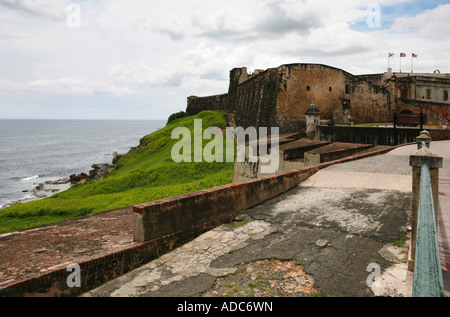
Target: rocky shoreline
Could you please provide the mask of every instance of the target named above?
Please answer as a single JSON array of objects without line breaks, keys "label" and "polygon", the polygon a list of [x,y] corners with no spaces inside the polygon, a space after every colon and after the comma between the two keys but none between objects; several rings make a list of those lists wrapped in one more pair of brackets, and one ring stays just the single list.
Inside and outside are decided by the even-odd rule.
[{"label": "rocky shoreline", "polygon": [[31,190],[24,190],[23,193],[30,193],[27,197],[19,200],[8,203],[0,207],[0,209],[4,209],[12,206],[16,204],[19,204],[50,197],[51,196],[57,193],[59,193],[68,189],[75,184],[88,182],[101,180],[104,174],[111,170],[114,164],[102,163],[104,164],[94,164],[88,174],[84,173],[70,175],[68,178],[64,178],[55,180],[47,181],[39,183],[35,183],[36,186]]},{"label": "rocky shoreline", "polygon": [[70,175],[69,179],[68,181],[72,184],[74,184],[88,182],[101,180],[103,176],[106,172],[110,171],[111,169],[114,165],[112,164],[95,164],[91,166],[92,168],[93,169],[89,171],[89,174],[83,173],[77,175],[75,174]]}]

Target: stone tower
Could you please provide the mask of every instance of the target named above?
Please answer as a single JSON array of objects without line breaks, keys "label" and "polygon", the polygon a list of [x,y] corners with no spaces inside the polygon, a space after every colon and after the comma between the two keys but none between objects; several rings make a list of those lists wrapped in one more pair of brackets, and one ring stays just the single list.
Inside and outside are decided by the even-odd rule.
[{"label": "stone tower", "polygon": [[306,133],[308,137],[308,138],[313,139],[316,137],[317,133],[317,128],[320,124],[320,116],[321,114],[319,110],[313,101],[305,113],[306,117]]}]

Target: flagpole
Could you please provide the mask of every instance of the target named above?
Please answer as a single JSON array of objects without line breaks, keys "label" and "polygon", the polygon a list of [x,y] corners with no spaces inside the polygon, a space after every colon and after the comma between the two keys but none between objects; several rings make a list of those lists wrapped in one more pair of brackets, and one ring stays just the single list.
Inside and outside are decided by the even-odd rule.
[{"label": "flagpole", "polygon": [[394,53],[388,53],[388,70],[391,69],[390,66],[390,58],[394,56]]},{"label": "flagpole", "polygon": [[416,58],[419,56],[414,53],[412,53],[411,58],[411,73],[412,73],[414,72],[413,63],[414,58]]}]

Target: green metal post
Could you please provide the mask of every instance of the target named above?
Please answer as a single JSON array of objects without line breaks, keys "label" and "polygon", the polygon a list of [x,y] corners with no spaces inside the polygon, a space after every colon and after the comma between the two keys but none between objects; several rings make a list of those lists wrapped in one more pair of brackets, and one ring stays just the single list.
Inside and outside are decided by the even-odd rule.
[{"label": "green metal post", "polygon": [[430,170],[427,164],[423,164],[421,168],[420,185],[420,193],[418,209],[417,231],[414,270],[413,297],[444,297],[445,293],[443,279],[437,235],[437,229],[434,211],[434,205],[431,184]]}]

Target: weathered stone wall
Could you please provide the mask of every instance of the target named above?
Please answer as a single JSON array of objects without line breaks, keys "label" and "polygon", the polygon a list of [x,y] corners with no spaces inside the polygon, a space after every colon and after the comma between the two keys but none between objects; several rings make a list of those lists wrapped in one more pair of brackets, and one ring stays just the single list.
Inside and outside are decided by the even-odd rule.
[{"label": "weathered stone wall", "polygon": [[358,77],[336,68],[323,65],[311,64],[292,64],[279,67],[283,75],[278,98],[277,111],[279,122],[306,122],[305,112],[313,100],[322,113],[321,118],[328,119],[332,118],[337,122],[348,122],[349,115],[355,122],[383,121],[389,119],[389,111],[387,106],[388,96],[388,90],[372,84]]},{"label": "weathered stone wall", "polygon": [[188,115],[193,115],[205,110],[219,110],[234,113],[237,126],[247,128],[251,126],[256,128],[263,127],[280,127],[280,132],[293,131],[292,127],[285,128],[283,122],[277,122],[276,106],[279,89],[281,75],[278,69],[271,69],[258,73],[258,75],[248,75],[245,68],[233,69],[230,73],[230,85],[228,94],[205,97],[198,97],[192,96],[188,98],[188,104],[187,111]]},{"label": "weathered stone wall", "polygon": [[134,239],[139,242],[150,241],[173,233],[186,231],[190,229],[199,227],[203,228],[208,227],[212,228],[216,225],[231,220],[243,211],[262,202],[272,198],[284,192],[297,185],[318,171],[320,167],[313,167],[293,172],[270,176],[246,182],[226,185],[193,193],[135,206],[133,210],[136,216],[134,231]]},{"label": "weathered stone wall", "polygon": [[405,110],[418,114],[421,109],[427,117],[427,124],[433,124],[437,125],[440,123],[444,125],[448,125],[450,121],[450,100],[448,96],[450,93],[450,79],[443,77],[422,76],[418,75],[412,75],[410,76],[396,77],[390,78],[388,85],[392,99],[392,107],[398,114]]},{"label": "weathered stone wall", "polygon": [[401,113],[403,111],[410,111],[413,113],[419,114],[421,109],[427,120],[423,123],[437,126],[440,124],[449,126],[450,122],[450,105],[428,102],[419,102],[415,100],[411,99],[398,99],[396,104],[397,104],[398,113]]},{"label": "weathered stone wall", "polygon": [[223,111],[227,108],[228,102],[228,94],[219,95],[204,97],[200,97],[192,96],[188,97],[188,106],[186,111],[189,116],[195,115],[205,110],[216,110]]},{"label": "weathered stone wall", "polygon": [[235,91],[229,91],[229,109],[236,113],[236,124],[245,128],[252,126],[257,128],[262,127],[280,127],[281,133],[285,132],[282,125],[277,120],[277,114],[276,110],[280,81],[280,72],[276,69],[271,69],[251,78],[237,86]]},{"label": "weathered stone wall", "polygon": [[379,74],[372,74],[358,75],[358,77],[373,84],[381,86],[384,84],[385,76],[385,74],[381,73]]},{"label": "weathered stone wall", "polygon": [[305,112],[313,100],[322,113],[324,119],[333,119],[337,122],[355,121],[359,122],[378,121],[389,121],[391,116],[389,104],[389,94],[387,89],[369,82],[357,76],[352,75],[340,69],[318,64],[290,64],[258,72],[254,74],[247,74],[247,68],[236,68],[230,71],[230,84],[228,94],[206,97],[189,97],[187,111],[189,115],[196,114],[203,110],[221,110],[236,114],[236,124],[245,128],[250,126],[259,127],[280,127],[280,133],[295,131],[305,132],[306,127]]}]

